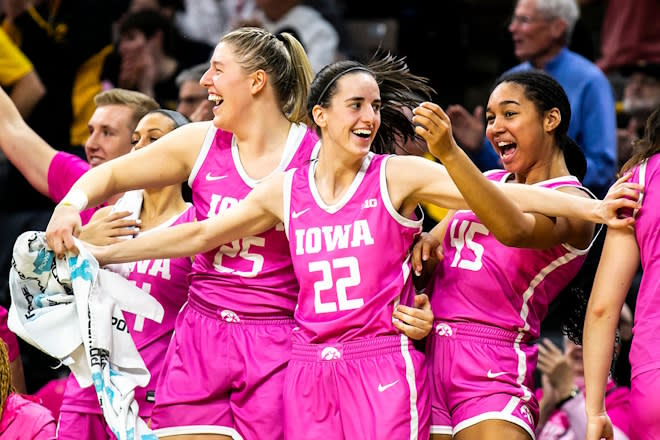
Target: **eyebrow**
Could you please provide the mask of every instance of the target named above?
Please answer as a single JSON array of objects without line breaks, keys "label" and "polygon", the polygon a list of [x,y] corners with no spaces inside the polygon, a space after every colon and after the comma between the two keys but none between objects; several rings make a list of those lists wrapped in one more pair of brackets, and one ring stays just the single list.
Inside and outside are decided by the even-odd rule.
[{"label": "eyebrow", "polygon": [[[520,106],[520,104],[518,101],[512,100],[507,100],[500,102],[498,105],[498,107],[502,107],[506,105],[512,104]],[[492,111],[490,106],[488,106],[486,110],[487,111]]]}]

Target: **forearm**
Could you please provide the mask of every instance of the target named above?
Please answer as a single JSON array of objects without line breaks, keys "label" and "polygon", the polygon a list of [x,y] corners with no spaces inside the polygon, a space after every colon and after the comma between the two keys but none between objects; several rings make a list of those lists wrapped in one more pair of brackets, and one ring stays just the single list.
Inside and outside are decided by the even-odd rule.
[{"label": "forearm", "polygon": [[604,219],[598,214],[598,209],[600,201],[588,198],[571,195],[563,192],[550,189],[521,184],[500,184],[499,186],[504,193],[516,203],[517,208],[525,212],[534,212],[546,215],[550,217],[572,217],[595,223],[602,223]]},{"label": "forearm", "polygon": [[46,91],[44,86],[40,79],[34,70],[33,70],[18,81],[13,86],[11,94],[11,98],[23,118],[27,118],[31,113],[34,108],[44,95]]},{"label": "forearm", "polygon": [[48,187],[48,169],[56,151],[49,145],[28,126],[21,116],[16,106],[9,96],[0,88],[0,147],[9,161],[18,169],[34,188],[44,195],[49,196]]},{"label": "forearm", "polygon": [[585,321],[583,339],[583,349],[585,385],[585,407],[587,416],[605,413],[605,404],[604,399],[606,386],[613,354],[614,341],[617,321],[614,317],[613,311],[605,316],[595,316],[590,303]]},{"label": "forearm", "polygon": [[131,240],[127,240],[101,248],[98,259],[104,264],[113,264],[161,258],[175,258],[195,255],[213,248],[213,243],[205,240],[206,234],[204,233],[206,226],[203,221],[179,225],[150,233]]},{"label": "forearm", "polygon": [[[588,416],[604,413],[604,396],[613,354],[615,335],[624,301],[639,264],[639,252],[634,233],[631,229],[608,229],[587,309],[584,326],[583,344],[584,371],[586,390],[586,410]],[[626,254],[626,258],[619,257]]]},{"label": "forearm", "polygon": [[500,190],[494,183],[489,181],[475,166],[468,157],[459,147],[455,146],[439,157],[468,206],[479,218],[482,222],[494,235],[498,240],[509,241],[508,236],[512,233],[518,233],[529,228],[529,224],[524,215],[515,203]]}]

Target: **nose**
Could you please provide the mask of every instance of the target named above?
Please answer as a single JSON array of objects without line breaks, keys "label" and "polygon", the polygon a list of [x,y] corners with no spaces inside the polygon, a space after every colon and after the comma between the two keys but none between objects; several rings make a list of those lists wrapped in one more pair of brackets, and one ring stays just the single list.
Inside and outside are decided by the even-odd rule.
[{"label": "nose", "polygon": [[90,134],[85,144],[85,148],[88,150],[94,150],[98,149],[98,143],[96,140],[98,136],[97,132],[95,131],[91,133]]},{"label": "nose", "polygon": [[213,82],[210,79],[211,75],[210,72],[210,68],[206,70],[200,79],[199,83],[200,83],[201,86],[205,87]]}]

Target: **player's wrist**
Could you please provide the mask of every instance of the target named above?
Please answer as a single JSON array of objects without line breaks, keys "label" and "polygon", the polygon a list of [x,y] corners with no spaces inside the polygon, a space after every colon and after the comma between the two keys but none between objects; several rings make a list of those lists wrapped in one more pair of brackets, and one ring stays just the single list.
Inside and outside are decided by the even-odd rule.
[{"label": "player's wrist", "polygon": [[57,204],[60,206],[69,206],[75,208],[79,212],[83,210],[87,207],[88,203],[88,198],[86,194],[82,190],[78,189],[71,189],[62,200]]}]

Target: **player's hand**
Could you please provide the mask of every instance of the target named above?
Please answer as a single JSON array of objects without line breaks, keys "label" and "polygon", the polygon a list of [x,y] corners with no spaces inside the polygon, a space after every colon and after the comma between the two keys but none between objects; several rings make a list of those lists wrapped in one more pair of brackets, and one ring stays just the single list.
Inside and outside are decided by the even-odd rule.
[{"label": "player's hand", "polygon": [[440,242],[434,235],[424,232],[426,233],[422,233],[414,245],[412,251],[411,260],[411,264],[414,272],[417,276],[421,275],[424,267],[424,263],[433,258],[437,258],[439,260],[443,260],[443,250]]},{"label": "player's hand", "polygon": [[613,427],[610,419],[606,413],[602,413],[600,414],[587,416],[587,423],[585,440],[599,440],[603,439],[609,440],[613,440]]},{"label": "player's hand", "polygon": [[58,204],[54,210],[46,230],[46,240],[50,249],[53,250],[58,258],[64,258],[66,252],[71,251],[77,255],[78,251],[73,238],[80,235],[82,229],[80,215],[77,209],[71,206],[67,205]]},{"label": "player's hand", "polygon": [[433,315],[429,299],[426,294],[417,294],[414,300],[414,308],[399,304],[394,311],[393,316],[393,322],[396,328],[410,338],[416,340],[421,340],[429,334],[433,325]]},{"label": "player's hand", "polygon": [[427,142],[428,148],[431,154],[442,162],[443,157],[459,148],[454,139],[452,133],[451,121],[447,115],[438,104],[430,102],[423,102],[418,107],[413,110],[413,122],[416,126],[414,131]]},{"label": "player's hand", "polygon": [[630,171],[616,181],[610,188],[605,198],[600,202],[597,210],[597,214],[607,226],[614,228],[620,228],[629,226],[634,223],[634,217],[633,213],[641,207],[640,200],[643,194],[643,184],[628,182],[632,175]]},{"label": "player's hand", "polygon": [[115,243],[126,237],[132,237],[138,232],[140,224],[140,220],[130,219],[124,219],[131,214],[130,210],[129,211],[116,212],[102,218],[94,219],[83,227],[79,238],[89,243],[97,245],[106,245]]}]

